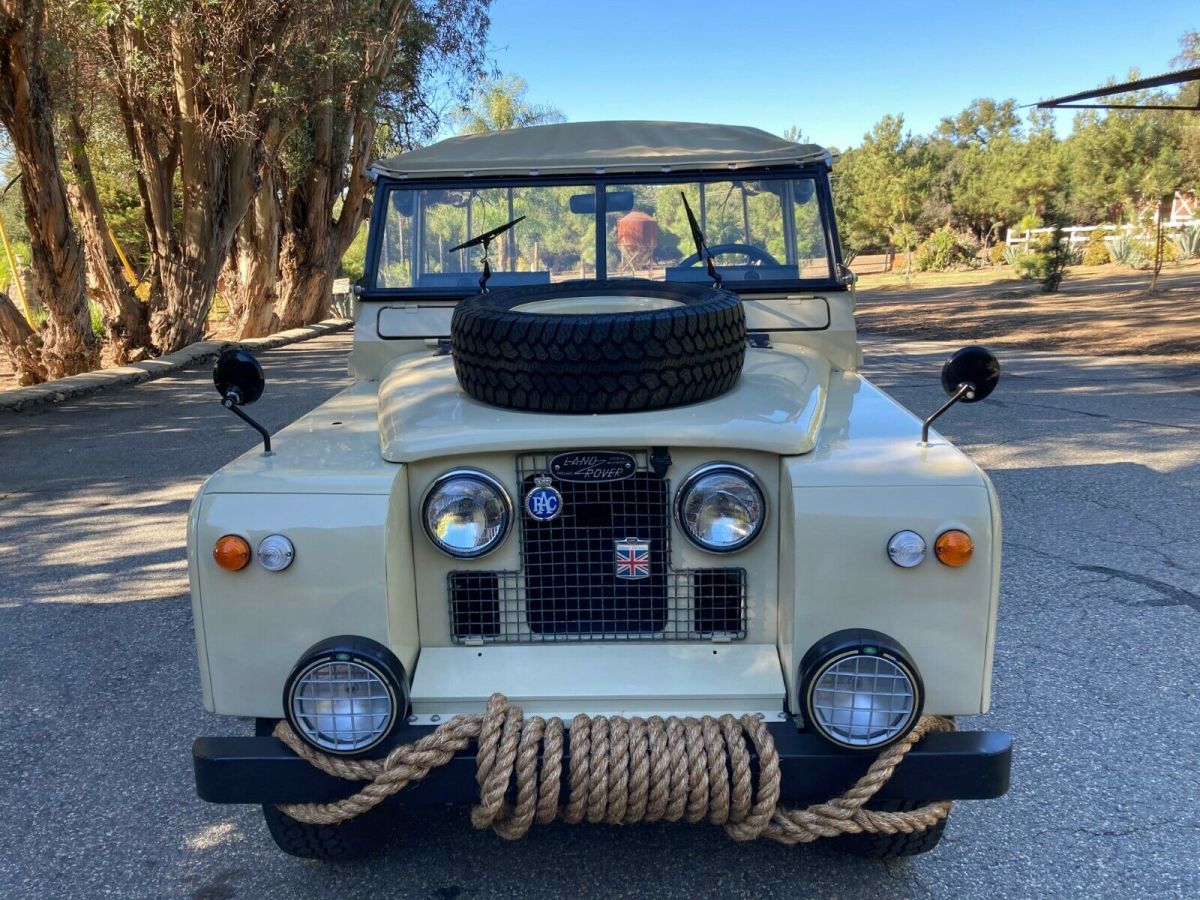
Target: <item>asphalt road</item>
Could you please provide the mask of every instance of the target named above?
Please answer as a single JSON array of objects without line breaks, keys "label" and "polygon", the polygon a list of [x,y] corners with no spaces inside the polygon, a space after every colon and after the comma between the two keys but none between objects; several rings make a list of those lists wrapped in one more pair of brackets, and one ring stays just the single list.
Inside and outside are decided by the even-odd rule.
[{"label": "asphalt road", "polygon": [[[36,412],[0,415],[0,897],[191,897],[195,898],[593,896],[1040,897],[1194,897],[1200,866],[1200,653],[1200,372],[1078,357],[1008,353],[1005,378],[992,400],[950,411],[940,429],[975,455],[996,481],[1005,511],[1005,560],[992,715],[969,725],[1009,729],[1017,737],[1013,790],[1000,801],[958,804],[938,852],[889,865],[842,856],[819,846],[736,845],[708,826],[543,827],[515,845],[470,829],[466,811],[429,811],[409,816],[384,857],[339,867],[300,862],[276,851],[255,809],[199,803],[192,790],[189,748],[193,736],[248,728],[202,712],[198,690],[183,551],[186,507],[204,476],[254,444],[255,435],[220,407],[204,369]],[[269,390],[254,411],[274,431],[343,387],[347,336],[333,336],[265,354]],[[929,411],[941,401],[937,378],[944,345],[878,344],[868,347],[869,372],[910,407]]]}]

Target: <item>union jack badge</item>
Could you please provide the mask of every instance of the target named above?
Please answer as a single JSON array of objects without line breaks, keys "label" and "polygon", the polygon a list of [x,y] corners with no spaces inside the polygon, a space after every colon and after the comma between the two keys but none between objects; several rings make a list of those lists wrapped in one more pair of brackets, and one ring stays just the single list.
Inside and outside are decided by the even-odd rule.
[{"label": "union jack badge", "polygon": [[637,580],[649,577],[650,573],[650,541],[633,538],[615,541],[615,574],[618,579]]},{"label": "union jack badge", "polygon": [[552,477],[543,474],[534,477],[535,486],[525,497],[525,507],[529,516],[537,521],[548,522],[554,520],[563,512],[563,499],[561,493],[552,486]]}]

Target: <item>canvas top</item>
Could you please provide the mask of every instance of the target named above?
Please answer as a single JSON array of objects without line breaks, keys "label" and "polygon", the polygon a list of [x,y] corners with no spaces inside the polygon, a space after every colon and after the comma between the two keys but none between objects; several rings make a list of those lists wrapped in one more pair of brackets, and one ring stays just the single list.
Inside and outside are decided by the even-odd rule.
[{"label": "canvas top", "polygon": [[818,145],[794,143],[754,127],[657,121],[604,121],[556,124],[453,137],[376,163],[372,172],[400,178],[550,174],[602,174],[606,172],[725,170],[755,167],[806,164],[831,158],[829,152]]}]

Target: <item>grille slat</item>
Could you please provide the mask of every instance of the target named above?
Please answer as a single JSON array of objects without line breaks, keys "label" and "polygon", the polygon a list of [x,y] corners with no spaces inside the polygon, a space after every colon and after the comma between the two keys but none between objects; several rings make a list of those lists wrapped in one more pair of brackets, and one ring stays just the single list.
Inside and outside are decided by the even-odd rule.
[{"label": "grille slat", "polygon": [[[647,450],[633,452],[639,468],[630,478],[609,482],[551,482],[564,498],[562,515],[549,522],[538,521],[524,513],[523,497],[535,487],[535,477],[549,475],[551,453],[518,456],[521,571],[462,571],[449,573],[451,631],[456,641],[631,640],[743,639],[746,634],[745,570],[738,568],[675,570],[671,568],[670,482],[649,470]],[[648,575],[637,579],[617,578],[617,542],[628,540],[649,542]]]}]

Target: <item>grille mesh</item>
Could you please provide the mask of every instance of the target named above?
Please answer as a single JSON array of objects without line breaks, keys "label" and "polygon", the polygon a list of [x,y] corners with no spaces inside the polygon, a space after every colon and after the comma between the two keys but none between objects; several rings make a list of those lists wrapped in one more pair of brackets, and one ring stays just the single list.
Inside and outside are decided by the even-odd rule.
[{"label": "grille mesh", "polygon": [[[535,487],[534,477],[549,474],[551,454],[522,455],[517,460],[521,549],[521,571],[456,571],[449,574],[450,618],[455,641],[628,640],[744,639],[746,598],[745,571],[739,568],[671,569],[670,482],[649,470],[647,451],[633,452],[639,468],[630,478],[609,482],[552,482],[563,498],[562,515],[547,523],[524,514],[523,497]],[[650,544],[644,578],[617,578],[617,542],[628,540]]]}]

